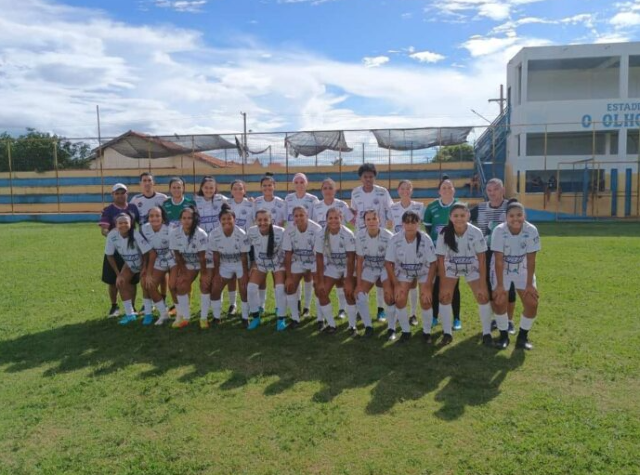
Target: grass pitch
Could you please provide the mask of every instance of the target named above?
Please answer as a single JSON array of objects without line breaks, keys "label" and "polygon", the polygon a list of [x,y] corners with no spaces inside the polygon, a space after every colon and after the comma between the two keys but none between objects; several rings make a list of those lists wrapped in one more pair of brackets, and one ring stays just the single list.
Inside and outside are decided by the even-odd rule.
[{"label": "grass pitch", "polygon": [[130,474],[445,473],[559,473],[640,473],[640,224],[568,224],[540,226],[543,250],[538,257],[538,281],[541,297],[539,317],[530,334],[536,350],[526,354],[511,347],[503,353],[481,348],[477,311],[467,287],[463,284],[463,329],[448,348],[426,348],[418,337],[405,346],[385,342],[383,324],[376,324],[376,339],[348,339],[344,321],[337,336],[318,335],[312,319],[296,331],[276,334],[272,317],[255,333],[241,329],[237,320],[226,320],[220,329],[200,331],[195,324],[181,332],[167,328],[121,327],[103,317],[109,306],[105,287],[99,280],[104,241],[95,225],[0,225],[1,292],[0,347],[0,474]]}]

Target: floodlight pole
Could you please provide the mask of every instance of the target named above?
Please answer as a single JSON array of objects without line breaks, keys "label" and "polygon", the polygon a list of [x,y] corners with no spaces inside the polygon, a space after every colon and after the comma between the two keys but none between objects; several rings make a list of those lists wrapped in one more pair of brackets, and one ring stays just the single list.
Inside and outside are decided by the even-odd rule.
[{"label": "floodlight pole", "polygon": [[99,152],[100,173],[101,179],[101,195],[102,207],[104,208],[105,204],[104,199],[104,178],[103,165],[104,157],[103,150],[101,146],[101,135],[100,114],[99,105],[96,105],[97,123],[98,140],[99,144],[98,148]]},{"label": "floodlight pole", "polygon": [[243,138],[242,163],[242,169],[243,181],[245,178],[245,166],[247,151],[247,114],[244,112],[240,112],[243,117]]}]

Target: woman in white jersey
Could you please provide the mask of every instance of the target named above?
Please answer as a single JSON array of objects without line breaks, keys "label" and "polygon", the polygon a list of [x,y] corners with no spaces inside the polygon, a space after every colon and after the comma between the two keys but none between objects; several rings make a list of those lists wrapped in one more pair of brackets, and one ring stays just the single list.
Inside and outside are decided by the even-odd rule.
[{"label": "woman in white jersey", "polygon": [[342,282],[345,294],[347,315],[349,319],[349,326],[352,334],[356,333],[355,329],[357,313],[355,306],[354,290],[355,284],[355,238],[352,232],[342,224],[342,214],[338,208],[330,208],[327,213],[327,223],[322,233],[317,236],[314,248],[316,255],[316,276],[315,289],[320,309],[318,313],[319,329],[324,329],[323,318],[328,322],[327,332],[331,334],[336,333],[336,325],[332,312],[330,297],[331,289],[338,283]]},{"label": "woman in white jersey", "polygon": [[[411,335],[407,309],[407,303],[409,291],[416,283],[420,285],[420,302],[422,310],[423,328],[423,334],[426,342],[431,343],[432,296],[433,284],[437,270],[437,258],[433,242],[429,236],[420,230],[420,216],[413,211],[407,211],[402,215],[403,230],[394,235],[388,247],[386,257],[387,272],[394,288],[394,298],[397,310],[396,314],[402,330],[401,341],[407,341]],[[395,322],[392,328],[390,324],[388,332],[390,341],[395,339]]]},{"label": "woman in white jersey", "polygon": [[[294,221],[286,227],[282,246],[285,253],[285,263],[287,303],[290,310],[292,319],[291,326],[295,328],[299,323],[300,319],[298,290],[302,279],[312,278],[316,271],[316,261],[314,249],[316,236],[322,233],[322,228],[316,223],[308,219],[307,209],[303,206],[297,206],[292,209]],[[308,292],[313,292],[313,285],[307,286],[305,281],[305,300]],[[304,315],[309,311],[306,302]]]},{"label": "woman in white jersey", "polygon": [[287,220],[286,211],[286,202],[281,198],[275,196],[275,191],[276,183],[271,173],[267,173],[261,178],[260,183],[262,196],[257,197],[254,202],[254,208],[257,214],[257,210],[266,210],[270,212],[273,220],[273,224],[280,227],[284,226]]},{"label": "woman in white jersey", "polygon": [[[315,203],[319,202],[317,197],[307,192],[308,180],[307,176],[303,173],[296,173],[293,178],[292,183],[295,191],[287,195],[285,198],[287,218],[287,223],[289,226],[293,225],[294,219],[294,209],[299,206],[305,207],[307,213],[307,217],[311,217]],[[309,314],[313,293],[313,281],[311,273],[309,272],[304,275],[305,298],[301,316],[303,317]],[[300,302],[302,288],[298,285],[297,292],[297,297]]]},{"label": "woman in white jersey", "polygon": [[[205,231],[199,227],[199,216],[196,208],[191,206],[183,209],[180,213],[180,227],[173,230],[170,235],[170,248],[173,252],[176,260],[177,270],[177,316],[171,328],[182,328],[188,325],[190,318],[190,307],[189,300],[192,284],[202,269],[206,270],[206,259],[205,255],[208,242],[208,237]],[[207,272],[203,272],[200,277],[201,300],[210,297],[210,276]]]},{"label": "woman in white jersey", "polygon": [[440,282],[439,297],[441,322],[443,327],[443,334],[442,345],[452,343],[452,321],[453,315],[452,302],[454,290],[460,277],[464,277],[470,287],[479,306],[479,312],[482,325],[482,341],[485,346],[493,346],[491,331],[492,308],[489,302],[489,295],[486,282],[486,271],[485,256],[487,245],[481,230],[469,223],[470,215],[468,207],[465,203],[457,202],[450,207],[449,222],[441,231],[438,236],[436,246]]},{"label": "woman in white jersey", "polygon": [[151,301],[155,305],[161,315],[155,325],[161,325],[168,320],[169,316],[163,296],[159,290],[159,286],[165,281],[167,273],[169,274],[169,287],[175,289],[177,272],[176,264],[174,256],[170,249],[170,231],[166,214],[162,206],[151,207],[148,213],[148,222],[141,227],[140,233],[150,244],[152,248],[149,254],[145,276],[142,280],[142,287],[145,294],[145,315],[143,325],[151,324],[153,319],[151,312]]},{"label": "woman in white jersey", "polygon": [[[411,180],[400,180],[397,191],[401,201],[392,204],[389,211],[389,218],[392,223],[392,228],[394,233],[400,233],[403,229],[403,225],[402,218],[405,212],[412,211],[416,213],[421,217],[424,215],[424,204],[411,199],[413,190],[413,186]],[[418,325],[417,317],[418,307],[418,296],[417,285],[416,283],[409,293],[412,312],[409,320],[411,325]]]},{"label": "woman in white jersey", "polygon": [[249,331],[257,328],[261,322],[260,317],[261,297],[259,292],[260,286],[265,284],[268,272],[273,275],[275,290],[275,296],[277,312],[277,331],[282,331],[287,328],[286,319],[286,306],[284,255],[282,248],[284,233],[284,228],[274,225],[271,213],[265,209],[259,209],[256,213],[256,225],[250,228],[248,234],[253,255],[253,259],[248,286],[248,296],[251,320],[248,326]]},{"label": "woman in white jersey", "polygon": [[[235,215],[235,220],[236,226],[240,228],[247,233],[249,229],[254,223],[254,206],[253,202],[246,198],[246,184],[241,180],[234,180],[231,184],[231,198],[227,201]],[[235,315],[236,307],[236,297],[237,281],[231,281],[228,286],[229,304],[228,315]]]},{"label": "woman in white jersey", "polygon": [[[311,215],[311,219],[319,224],[324,229],[327,223],[327,211],[332,208],[336,208],[341,211],[343,225],[354,222],[355,217],[354,213],[345,202],[339,199],[335,198],[337,187],[335,181],[330,178],[325,178],[321,185],[321,191],[323,199],[315,204]],[[345,318],[346,314],[344,310],[346,307],[346,301],[341,282],[336,287],[336,292],[338,297],[339,309],[337,317],[341,319]]]},{"label": "woman in white jersey", "polygon": [[508,290],[513,284],[523,304],[523,312],[521,316],[519,332],[516,341],[516,348],[530,350],[534,347],[528,342],[528,334],[537,315],[538,301],[539,297],[536,285],[535,271],[536,263],[536,253],[541,250],[538,229],[527,221],[523,205],[514,200],[510,200],[506,212],[506,222],[499,225],[493,230],[491,242],[493,254],[491,269],[491,280],[496,311],[496,322],[500,331],[500,337],[497,343],[498,348],[503,349],[507,347],[509,343],[507,305],[508,307]]},{"label": "woman in white jersey", "polygon": [[358,231],[355,238],[356,246],[356,286],[355,293],[357,309],[365,326],[365,336],[373,336],[372,322],[369,307],[369,292],[376,283],[383,288],[385,300],[388,309],[387,322],[395,321],[395,305],[393,293],[393,287],[385,268],[385,258],[388,246],[393,234],[388,230],[380,227],[380,219],[376,210],[366,210],[364,216],[366,228]]},{"label": "woman in white jersey", "polygon": [[[123,326],[135,321],[137,317],[133,307],[132,299],[134,294],[135,286],[140,281],[140,273],[144,270],[146,261],[143,257],[151,248],[149,244],[135,229],[135,221],[129,213],[125,212],[118,215],[115,220],[116,227],[109,232],[106,238],[105,253],[109,264],[116,274],[116,285],[122,299],[125,310],[125,314],[119,322]],[[114,256],[116,252],[122,257],[124,264],[119,271]]]},{"label": "woman in white jersey", "polygon": [[221,208],[219,216],[220,226],[214,229],[209,237],[208,249],[213,253],[214,265],[214,273],[211,293],[214,323],[221,323],[221,295],[226,286],[239,280],[243,323],[248,324],[249,310],[246,291],[249,278],[248,265],[248,254],[250,247],[247,235],[242,229],[236,226],[235,214],[226,202]]}]

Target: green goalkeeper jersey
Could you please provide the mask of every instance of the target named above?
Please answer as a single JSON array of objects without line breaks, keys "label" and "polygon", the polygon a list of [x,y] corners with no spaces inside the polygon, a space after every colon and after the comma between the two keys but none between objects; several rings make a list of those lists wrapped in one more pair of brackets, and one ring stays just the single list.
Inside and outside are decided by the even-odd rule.
[{"label": "green goalkeeper jersey", "polygon": [[431,238],[435,245],[439,233],[449,222],[449,215],[451,206],[458,200],[454,198],[452,202],[446,206],[442,204],[440,199],[435,200],[428,205],[425,210],[423,221],[429,232]]}]

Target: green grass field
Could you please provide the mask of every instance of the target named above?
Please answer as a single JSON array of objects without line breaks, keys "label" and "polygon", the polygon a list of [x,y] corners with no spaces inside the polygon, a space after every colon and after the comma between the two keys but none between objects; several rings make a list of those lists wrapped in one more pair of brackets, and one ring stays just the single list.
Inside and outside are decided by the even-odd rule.
[{"label": "green grass field", "polygon": [[538,282],[541,295],[539,318],[531,333],[534,352],[489,350],[479,345],[479,320],[467,286],[463,290],[463,330],[456,333],[453,346],[426,348],[419,337],[403,346],[386,342],[383,324],[377,324],[375,339],[348,339],[344,321],[337,336],[319,335],[312,319],[296,331],[275,334],[273,318],[255,332],[243,331],[237,321],[225,321],[222,328],[201,332],[195,323],[182,332],[166,328],[121,327],[104,317],[108,304],[105,287],[99,280],[103,242],[96,225],[0,225],[0,266],[2,270],[0,336],[0,474],[165,474],[226,473],[230,474],[367,473],[493,473],[497,474],[640,473],[640,224],[568,224],[540,226],[543,249],[538,258]]}]

